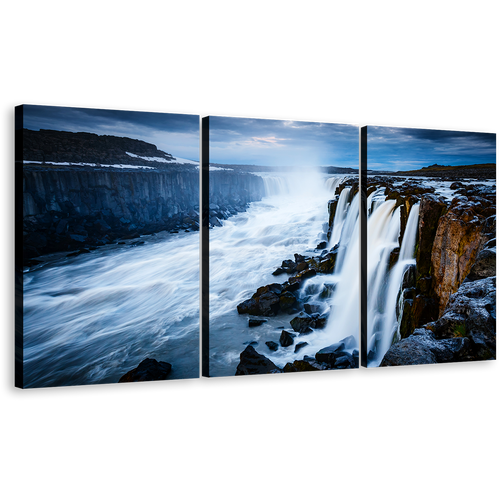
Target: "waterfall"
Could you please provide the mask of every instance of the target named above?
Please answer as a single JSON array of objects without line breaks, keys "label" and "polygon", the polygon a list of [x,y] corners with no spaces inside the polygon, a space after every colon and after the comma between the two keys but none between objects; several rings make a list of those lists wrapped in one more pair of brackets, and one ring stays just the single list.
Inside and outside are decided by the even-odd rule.
[{"label": "waterfall", "polygon": [[351,189],[350,187],[345,187],[340,194],[339,200],[338,201],[334,219],[333,228],[329,243],[333,246],[339,243],[340,238],[344,220],[345,219],[348,205],[348,200]]},{"label": "waterfall", "polygon": [[356,194],[348,207],[346,216],[341,229],[341,233],[338,244],[339,246],[336,264],[336,269],[341,270],[347,253],[352,250],[351,240],[359,238],[358,231],[359,233],[359,193]]},{"label": "waterfall", "polygon": [[276,176],[260,175],[263,179],[266,196],[270,196],[281,195],[289,193],[289,184],[286,177]]},{"label": "waterfall", "polygon": [[[148,242],[140,248],[105,248],[25,274],[25,360],[29,386],[114,382],[126,371],[136,366],[146,356],[156,354],[175,365],[176,377],[196,376],[198,365],[198,234],[186,234]],[[306,281],[300,292],[309,303],[319,305],[320,314],[330,312],[325,329],[316,329],[305,338],[308,345],[297,354],[290,347],[271,352],[265,343],[270,340],[278,341],[282,329],[287,329],[293,314],[270,317],[257,329],[248,329],[248,317],[238,315],[236,305],[252,296],[257,288],[273,282],[284,283],[290,276],[286,274],[271,276],[281,262],[297,254],[318,257],[322,254],[316,247],[326,218],[328,199],[344,178],[324,178],[311,172],[294,175],[262,175],[269,196],[210,231],[210,375],[234,375],[240,354],[250,341],[257,341],[257,350],[280,366],[304,356],[314,356],[318,350],[350,336],[358,339],[359,317],[359,193],[348,203],[352,187],[345,187],[339,197],[329,249],[336,245],[337,259],[333,274],[318,274]],[[401,207],[395,207],[396,200],[383,201],[383,188],[371,194],[368,200],[368,336],[369,366],[378,366],[398,333],[397,302],[403,276],[408,265],[413,265],[419,213],[418,203],[411,208],[397,263],[389,267],[391,252],[399,246]]]},{"label": "waterfall", "polygon": [[368,366],[378,366],[384,355],[390,347],[398,331],[398,324],[396,315],[397,301],[403,275],[409,265],[415,264],[414,255],[418,222],[419,204],[415,204],[411,209],[403,239],[398,260],[393,268],[389,271],[389,258],[392,251],[398,247],[398,239],[400,228],[400,209],[393,210],[395,200],[388,200],[374,210],[368,221],[368,270],[367,274],[368,284]]}]

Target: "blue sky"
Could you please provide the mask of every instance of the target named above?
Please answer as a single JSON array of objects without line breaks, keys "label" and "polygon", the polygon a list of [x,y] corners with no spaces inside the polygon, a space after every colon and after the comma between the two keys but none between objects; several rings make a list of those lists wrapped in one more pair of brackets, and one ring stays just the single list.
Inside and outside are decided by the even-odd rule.
[{"label": "blue sky", "polygon": [[368,150],[368,170],[377,170],[400,171],[418,169],[435,164],[444,165],[467,165],[485,163],[496,163],[496,135],[488,133],[467,132],[436,130],[369,126],[367,130]]},{"label": "blue sky", "polygon": [[[210,162],[215,163],[227,163],[301,167],[329,165],[358,168],[358,126],[328,123],[224,117],[210,116]],[[138,139],[154,144],[161,150],[179,157],[195,160],[199,160],[199,116],[195,115],[62,107],[24,105],[24,127],[34,130],[47,129],[76,132],[80,131]],[[496,134],[435,130],[368,126],[368,169],[373,170],[388,170],[392,171],[417,169],[434,164],[455,165],[496,162]]]}]

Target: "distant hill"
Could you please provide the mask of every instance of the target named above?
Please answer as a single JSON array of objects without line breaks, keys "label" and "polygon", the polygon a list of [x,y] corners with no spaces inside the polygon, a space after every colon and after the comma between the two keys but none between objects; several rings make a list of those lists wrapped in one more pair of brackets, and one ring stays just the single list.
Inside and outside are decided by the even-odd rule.
[{"label": "distant hill", "polygon": [[496,163],[487,163],[485,164],[479,164],[455,166],[446,166],[435,164],[418,170],[404,171],[400,171],[393,174],[394,175],[417,176],[446,177],[462,177],[485,178],[496,178]]},{"label": "distant hill", "polygon": [[371,175],[408,176],[415,176],[438,177],[444,179],[474,178],[479,179],[496,179],[496,163],[487,163],[485,164],[479,164],[455,166],[445,166],[436,164],[417,170],[391,172],[385,171],[376,171],[368,170],[368,174]]},{"label": "distant hill", "polygon": [[82,132],[71,132],[48,130],[35,131],[23,128],[23,162],[32,162],[36,164],[73,164],[67,166],[77,166],[81,164],[114,165],[148,166],[155,168],[164,168],[171,164],[184,163],[184,160],[180,161],[170,154],[160,150],[154,145],[140,140],[128,138]]}]

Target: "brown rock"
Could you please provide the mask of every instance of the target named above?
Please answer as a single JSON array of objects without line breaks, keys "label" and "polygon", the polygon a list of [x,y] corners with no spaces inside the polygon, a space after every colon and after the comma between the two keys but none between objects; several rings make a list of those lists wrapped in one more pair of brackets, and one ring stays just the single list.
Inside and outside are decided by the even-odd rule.
[{"label": "brown rock", "polygon": [[465,204],[453,204],[448,212],[439,219],[437,230],[432,249],[431,263],[432,267],[433,289],[436,293],[439,304],[439,314],[441,315],[445,308],[451,294],[456,292],[462,282],[469,273],[474,263],[481,244],[481,237],[484,219],[479,217]]},{"label": "brown rock", "polygon": [[417,280],[431,275],[431,253],[440,217],[445,212],[447,205],[441,199],[436,196],[431,194],[426,194],[421,200],[419,210],[418,235],[418,243],[416,256],[417,266]]}]

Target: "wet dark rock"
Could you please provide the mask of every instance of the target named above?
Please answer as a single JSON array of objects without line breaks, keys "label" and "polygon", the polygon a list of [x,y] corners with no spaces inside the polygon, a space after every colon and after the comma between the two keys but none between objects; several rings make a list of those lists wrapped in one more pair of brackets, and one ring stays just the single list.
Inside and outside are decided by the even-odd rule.
[{"label": "wet dark rock", "polygon": [[320,298],[324,299],[332,297],[336,286],[336,284],[332,283],[325,283],[321,292],[320,297]]},{"label": "wet dark rock", "polygon": [[316,363],[303,360],[296,360],[292,363],[287,363],[283,369],[285,373],[297,372],[301,372],[318,371],[324,368]]},{"label": "wet dark rock", "polygon": [[428,325],[436,338],[452,338],[460,337],[467,338],[472,341],[473,359],[486,359],[495,358],[496,354],[496,277],[489,277],[484,279],[464,282],[456,293],[451,296],[443,315],[435,322]]},{"label": "wet dark rock", "polygon": [[265,343],[271,351],[277,351],[279,347],[278,343],[277,343],[273,341],[267,341]]},{"label": "wet dark rock", "polygon": [[299,342],[295,347],[295,348],[294,352],[296,353],[297,352],[304,347],[308,345],[308,343],[306,342]]},{"label": "wet dark rock", "polygon": [[286,292],[281,293],[279,297],[279,302],[281,311],[285,313],[290,314],[296,312],[300,309],[300,304],[293,293],[288,291],[284,291]]},{"label": "wet dark rock", "polygon": [[305,262],[299,262],[301,263],[297,264],[297,272],[301,272],[309,268],[308,264]]},{"label": "wet dark rock", "polygon": [[496,276],[496,247],[494,248],[488,248],[484,249],[479,253],[473,266],[470,272],[467,277],[467,280],[476,280]]},{"label": "wet dark rock", "polygon": [[322,308],[322,307],[320,304],[308,303],[305,304],[304,305],[304,310],[306,313],[311,315],[311,314],[320,312]]},{"label": "wet dark rock", "polygon": [[[237,310],[239,314],[243,314],[260,315],[261,311],[260,310],[258,301],[255,299],[251,298],[237,305]],[[279,298],[278,301],[279,303]]]},{"label": "wet dark rock", "polygon": [[462,338],[445,339],[441,340],[435,339],[429,331],[424,329],[417,329],[410,337],[392,345],[384,357],[380,365],[381,366],[412,365],[442,363],[456,361],[470,360],[470,343],[468,339]]},{"label": "wet dark rock", "polygon": [[119,380],[119,382],[139,382],[143,381],[166,380],[171,371],[172,367],[170,363],[160,361],[160,363],[154,359],[146,358],[137,367],[123,375]]},{"label": "wet dark rock", "polygon": [[354,360],[351,354],[347,353],[343,353],[343,355],[336,358],[335,362],[333,366],[335,368],[341,369],[342,368],[353,368],[356,366],[354,362]]},{"label": "wet dark rock", "polygon": [[250,344],[240,355],[240,362],[237,367],[236,375],[251,375],[256,374],[279,373],[283,372],[272,361],[257,352]]},{"label": "wet dark rock", "polygon": [[249,327],[256,327],[261,325],[267,321],[268,320],[263,319],[253,318],[249,318]]},{"label": "wet dark rock", "polygon": [[316,247],[316,249],[320,250],[325,249],[327,245],[327,241],[321,241]]},{"label": "wet dark rock", "polygon": [[454,182],[450,185],[450,189],[455,190],[465,187],[464,186],[461,182]]},{"label": "wet dark rock", "polygon": [[282,274],[286,273],[286,270],[280,267],[281,268],[277,268],[272,274],[274,276],[278,276]]},{"label": "wet dark rock", "polygon": [[301,313],[290,321],[291,327],[292,325],[293,330],[299,333],[308,333],[312,332],[311,326],[315,323],[315,319],[311,316],[305,312],[301,312]]},{"label": "wet dark rock", "polygon": [[[347,350],[348,351],[356,347],[357,343],[355,338],[351,335],[344,339],[320,350],[316,353],[315,358],[318,363],[325,363],[332,366],[334,365],[337,358],[348,354]],[[355,363],[353,355],[351,355],[354,365]]]},{"label": "wet dark rock", "polygon": [[304,262],[305,262],[305,257],[299,254],[294,254],[295,263],[298,264]]},{"label": "wet dark rock", "polygon": [[288,347],[294,344],[294,339],[296,335],[285,330],[283,330],[280,337],[279,342],[280,343],[282,347]]},{"label": "wet dark rock", "polygon": [[293,261],[289,259],[283,261],[281,267],[286,272],[290,274],[294,273],[297,269],[297,264]]},{"label": "wet dark rock", "polygon": [[278,295],[272,291],[268,291],[258,296],[258,302],[260,314],[267,316],[273,316],[277,314],[279,309],[280,299]]}]

